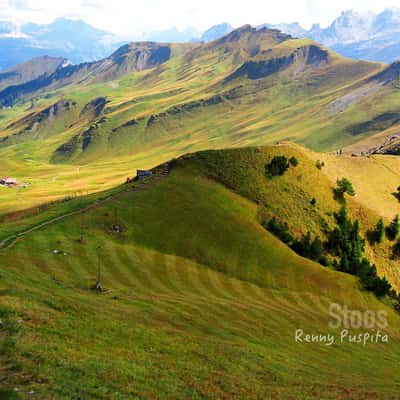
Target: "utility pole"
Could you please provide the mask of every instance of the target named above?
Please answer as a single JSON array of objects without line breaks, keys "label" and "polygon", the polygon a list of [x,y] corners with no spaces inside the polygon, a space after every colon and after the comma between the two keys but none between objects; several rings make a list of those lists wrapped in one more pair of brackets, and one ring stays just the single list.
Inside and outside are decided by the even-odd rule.
[{"label": "utility pole", "polygon": [[97,252],[98,260],[97,258],[98,263],[97,268],[97,277],[96,282],[93,288],[94,290],[98,291],[102,291],[101,280],[101,259],[99,249],[101,249],[101,246],[99,246],[96,248]]},{"label": "utility pole", "polygon": [[84,221],[84,214],[82,211],[81,218],[81,231],[80,242],[83,243],[85,242],[85,238]]}]

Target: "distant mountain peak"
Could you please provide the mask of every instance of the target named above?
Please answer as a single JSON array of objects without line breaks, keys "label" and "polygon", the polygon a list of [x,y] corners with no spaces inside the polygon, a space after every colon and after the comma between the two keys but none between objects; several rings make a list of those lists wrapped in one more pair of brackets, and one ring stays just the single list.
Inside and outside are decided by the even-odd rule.
[{"label": "distant mountain peak", "polygon": [[204,32],[202,36],[200,37],[200,41],[202,41],[207,42],[212,41],[233,31],[234,29],[230,24],[225,22],[225,23],[218,24],[213,26]]},{"label": "distant mountain peak", "polygon": [[149,41],[165,43],[179,43],[190,42],[197,39],[201,36],[201,32],[191,26],[179,31],[177,27],[172,27],[172,28],[164,30],[149,32],[143,34],[136,39],[139,41]]},{"label": "distant mountain peak", "polygon": [[76,63],[98,60],[106,57],[122,44],[121,40],[111,33],[98,29],[79,19],[58,18],[48,24],[26,23],[20,26],[8,21],[0,21],[0,70],[29,60],[36,57],[47,55],[66,58]]},{"label": "distant mountain peak", "polygon": [[339,16],[327,27],[323,27],[319,24],[313,24],[309,30],[299,29],[299,25],[295,23],[289,24],[285,23],[273,25],[267,24],[266,25],[280,30],[293,36],[312,39],[329,47],[346,57],[384,62],[392,62],[400,58],[400,7],[390,7],[378,14],[370,11],[360,12],[353,9],[343,10]]},{"label": "distant mountain peak", "polygon": [[385,8],[383,12],[380,14],[400,14],[400,7],[398,7],[392,6],[394,7],[389,7]]},{"label": "distant mountain peak", "polygon": [[281,23],[274,25],[268,24],[264,24],[260,26],[259,25],[259,29],[263,28],[276,29],[287,34],[289,34],[294,37],[302,37],[308,32],[297,22],[294,22],[290,23]]}]

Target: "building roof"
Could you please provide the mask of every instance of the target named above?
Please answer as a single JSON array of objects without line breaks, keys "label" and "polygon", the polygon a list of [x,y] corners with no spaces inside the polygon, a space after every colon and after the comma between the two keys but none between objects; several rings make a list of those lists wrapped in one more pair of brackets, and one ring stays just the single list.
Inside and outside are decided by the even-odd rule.
[{"label": "building roof", "polygon": [[3,177],[5,178],[1,178],[0,180],[7,184],[15,184],[17,183],[17,179],[15,178]]}]

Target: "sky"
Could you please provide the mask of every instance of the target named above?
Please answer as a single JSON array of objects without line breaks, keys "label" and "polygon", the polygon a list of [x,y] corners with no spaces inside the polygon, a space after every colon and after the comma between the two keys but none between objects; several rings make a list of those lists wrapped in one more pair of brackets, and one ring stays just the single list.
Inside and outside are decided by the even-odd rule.
[{"label": "sky", "polygon": [[0,0],[0,20],[10,19],[19,23],[25,22],[48,23],[58,17],[64,17],[76,19],[82,19],[94,26],[122,36],[131,37],[137,36],[143,33],[167,29],[176,26],[180,31],[189,26],[202,30],[222,22],[229,22],[236,28],[247,23],[254,25],[265,23],[300,22],[303,27],[308,28],[314,23],[319,23],[323,26],[327,26],[344,10],[353,9],[360,12],[369,10],[379,12],[388,7],[400,7],[400,0],[277,0],[247,0],[243,1],[231,0],[56,0]]}]

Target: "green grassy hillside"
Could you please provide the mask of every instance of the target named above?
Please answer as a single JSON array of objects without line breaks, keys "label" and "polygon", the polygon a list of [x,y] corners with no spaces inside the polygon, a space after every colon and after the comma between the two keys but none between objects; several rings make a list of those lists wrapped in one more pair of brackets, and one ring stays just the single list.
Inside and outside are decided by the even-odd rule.
[{"label": "green grassy hillside", "polygon": [[[321,266],[298,256],[259,225],[260,212],[292,216],[291,224],[303,219],[304,225],[318,233],[322,222],[331,223],[325,212],[338,206],[330,196],[332,186],[324,172],[316,168],[310,153],[294,145],[199,153],[172,163],[171,173],[165,177],[158,172],[151,178],[115,189],[110,199],[92,208],[26,234],[10,247],[1,249],[0,290],[2,326],[1,331],[1,387],[26,398],[183,399],[238,399],[261,398],[284,399],[396,399],[400,384],[397,372],[400,354],[399,316],[371,294],[361,290],[356,278]],[[338,343],[334,345],[294,343],[295,329],[302,329],[308,333],[340,333],[330,327],[329,305],[333,302],[358,310],[385,310],[388,314],[389,343],[371,344]],[[281,178],[270,179],[265,176],[263,165],[276,154],[294,155],[300,163]],[[39,223],[40,214],[2,224],[2,240],[11,233]],[[43,218],[64,213],[82,198],[44,210]],[[101,294],[89,290],[101,265],[101,283],[107,291]],[[309,209],[308,197],[318,194],[316,210]],[[85,243],[78,242],[83,226]],[[119,233],[111,228],[119,225]]]},{"label": "green grassy hillside", "polygon": [[[205,44],[161,46],[169,55],[152,64],[160,46],[148,44],[135,44],[122,48],[108,59],[92,66],[82,66],[71,70],[66,80],[62,76],[50,85],[23,95],[14,92],[14,107],[0,109],[0,174],[32,183],[15,202],[15,193],[1,191],[0,200],[0,213],[31,207],[41,203],[70,196],[74,192],[93,192],[111,188],[133,173],[136,168],[147,168],[186,153],[202,150],[271,144],[283,140],[297,142],[315,150],[331,150],[357,142],[376,133],[382,126],[377,124],[363,128],[365,122],[385,113],[394,114],[399,92],[391,80],[390,68],[380,64],[348,60],[311,41],[295,39],[276,31],[245,26],[218,40]],[[85,114],[85,110],[100,99],[105,101],[97,114]],[[133,62],[138,51],[144,53],[148,62],[140,66]],[[62,107],[57,114],[46,112],[57,104],[71,104],[67,109]],[[388,122],[397,125],[394,117]],[[85,71],[92,68],[88,76]]]},{"label": "green grassy hillside", "polygon": [[[333,196],[337,179],[345,177],[353,183],[356,195],[345,199],[350,217],[359,221],[364,238],[382,216],[386,225],[400,210],[400,204],[393,194],[400,183],[398,157],[359,154],[395,134],[399,121],[398,110],[397,67],[344,59],[312,41],[294,39],[277,31],[245,26],[212,43],[187,45],[138,43],[125,46],[105,60],[61,70],[13,89],[0,90],[0,104],[13,106],[0,108],[0,176],[16,177],[21,184],[16,188],[0,187],[0,399],[352,399],[397,399],[399,394],[400,320],[388,298],[377,299],[372,293],[362,289],[359,279],[301,257],[261,226],[273,217],[287,223],[291,234],[298,239],[307,233],[325,240],[337,223],[335,216],[342,204]],[[329,306],[334,303],[359,311],[387,312],[389,343],[340,343],[340,329],[330,328]],[[365,254],[378,270],[400,292],[400,275],[391,240],[377,244],[365,243]],[[311,334],[335,334],[337,342],[330,347],[323,343],[295,343],[296,328]],[[265,167],[276,156],[297,159],[283,176],[267,177]],[[139,169],[157,166],[153,176],[142,181],[121,185]],[[90,290],[100,269],[103,293]],[[164,163],[170,160],[171,173],[166,176]],[[334,151],[346,146],[341,157]],[[362,329],[350,329],[353,334],[363,333]]]},{"label": "green grassy hillside", "polygon": [[[356,192],[355,198],[349,197],[346,202],[353,219],[359,219],[364,237],[368,238],[368,232],[373,231],[379,218],[383,217],[387,226],[400,210],[399,200],[392,194],[396,191],[399,176],[398,171],[400,160],[395,157],[378,156],[369,158],[363,157],[336,156],[312,152],[292,144],[282,144],[278,146],[203,152],[196,154],[191,158],[195,170],[199,169],[209,176],[258,204],[259,220],[268,220],[274,216],[288,223],[292,234],[299,238],[308,232],[324,240],[336,224],[335,215],[343,205],[335,199],[334,192],[337,180],[345,177],[351,181]],[[386,240],[382,243],[372,245],[366,240],[366,254],[376,264],[381,275],[386,276],[399,291],[400,287],[400,277],[398,269],[398,259],[392,255],[393,242]],[[283,155],[289,159],[294,156],[299,164],[291,169],[282,177],[266,180],[265,167],[273,157]],[[323,163],[323,168],[317,168],[317,162]],[[310,202],[315,199],[315,206]]]}]

